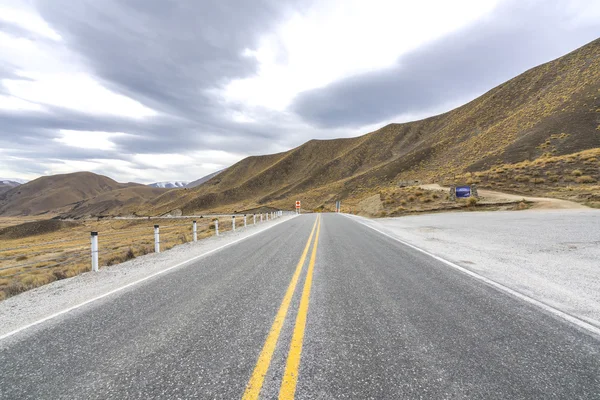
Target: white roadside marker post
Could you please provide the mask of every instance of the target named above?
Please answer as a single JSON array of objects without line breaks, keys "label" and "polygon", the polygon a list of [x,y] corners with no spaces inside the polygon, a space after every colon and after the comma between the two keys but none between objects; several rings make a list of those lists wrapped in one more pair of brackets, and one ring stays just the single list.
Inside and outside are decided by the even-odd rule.
[{"label": "white roadside marker post", "polygon": [[219,236],[219,220],[217,219],[214,220],[215,226],[215,235],[218,236]]},{"label": "white roadside marker post", "polygon": [[197,221],[193,221],[193,241],[196,242],[197,240]]},{"label": "white roadside marker post", "polygon": [[247,225],[247,217],[245,213],[244,218],[244,227],[248,226]]},{"label": "white roadside marker post", "polygon": [[263,220],[263,215],[261,212],[260,217],[260,221],[262,224]]},{"label": "white roadside marker post", "polygon": [[156,253],[160,253],[160,244],[159,229],[159,225],[154,225],[154,231],[155,247],[155,251]]},{"label": "white roadside marker post", "polygon": [[91,232],[91,253],[92,271],[94,272],[98,272],[98,232]]},{"label": "white roadside marker post", "polygon": [[253,225],[256,225],[256,214],[253,214]]},{"label": "white roadside marker post", "polygon": [[235,231],[236,227],[235,220],[235,216],[236,215],[232,216],[232,231]]}]

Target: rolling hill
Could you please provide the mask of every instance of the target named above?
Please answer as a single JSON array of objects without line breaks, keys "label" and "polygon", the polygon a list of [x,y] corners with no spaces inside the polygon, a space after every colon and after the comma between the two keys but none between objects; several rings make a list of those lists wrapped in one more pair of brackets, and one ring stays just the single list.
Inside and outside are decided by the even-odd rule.
[{"label": "rolling hill", "polygon": [[[328,140],[312,140],[292,150],[277,154],[246,158],[199,186],[186,192],[174,191],[166,193],[151,202],[154,213],[180,209],[185,213],[195,213],[205,210],[242,210],[260,206],[290,208],[294,199],[301,197],[309,208],[323,207],[338,198],[353,201],[380,187],[394,186],[405,179],[432,182],[465,182],[474,173],[517,164],[523,162],[563,156],[600,147],[600,38],[558,59],[534,68],[495,88],[469,103],[446,113],[419,121],[390,125],[356,138]],[[600,179],[598,160],[591,157],[581,165],[590,177],[589,185]],[[569,179],[544,182],[548,191],[568,184]],[[513,187],[514,191],[532,189],[524,187]],[[536,189],[544,190],[544,185],[537,185]]]},{"label": "rolling hill", "polygon": [[[139,206],[147,199],[153,198],[166,191],[165,189],[158,189],[134,183],[119,183],[107,177],[89,172],[79,172],[75,173],[45,176],[15,187],[0,195],[0,215],[8,216],[54,214],[65,213],[76,207],[85,209],[104,210],[109,208],[115,213],[120,206],[134,202]],[[94,204],[96,208],[89,205]]]}]

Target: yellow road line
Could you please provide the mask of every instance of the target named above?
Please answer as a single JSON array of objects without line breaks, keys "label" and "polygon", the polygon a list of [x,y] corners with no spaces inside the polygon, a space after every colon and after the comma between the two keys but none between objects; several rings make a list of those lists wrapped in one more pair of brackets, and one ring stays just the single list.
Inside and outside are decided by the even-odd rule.
[{"label": "yellow road line", "polygon": [[313,273],[315,262],[321,223],[319,219],[314,243],[300,303],[297,316],[294,330],[286,364],[286,367],[279,393],[279,400],[285,400],[294,399],[298,378],[298,371],[300,362],[309,304]]},{"label": "yellow road line", "polygon": [[308,253],[315,229],[320,218],[320,214],[316,219],[309,237],[295,271],[271,328],[264,345],[252,375],[248,383],[243,396],[243,400],[258,399],[269,366],[284,322],[300,275]]}]

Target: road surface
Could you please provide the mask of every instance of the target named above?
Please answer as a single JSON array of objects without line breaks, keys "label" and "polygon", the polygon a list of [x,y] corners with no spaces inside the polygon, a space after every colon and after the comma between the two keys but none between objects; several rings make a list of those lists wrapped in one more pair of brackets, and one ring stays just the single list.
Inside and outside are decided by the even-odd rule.
[{"label": "road surface", "polygon": [[427,256],[342,215],[302,215],[196,261],[4,339],[0,343],[0,399],[147,399],[190,398],[405,399],[452,398],[495,399],[600,399],[600,338]]}]

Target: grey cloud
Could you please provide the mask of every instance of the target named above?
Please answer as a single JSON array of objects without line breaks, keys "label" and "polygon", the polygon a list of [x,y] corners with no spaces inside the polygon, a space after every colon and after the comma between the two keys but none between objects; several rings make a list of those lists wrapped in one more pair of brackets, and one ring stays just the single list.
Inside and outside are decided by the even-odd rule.
[{"label": "grey cloud", "polygon": [[107,0],[98,8],[96,0],[86,0],[74,2],[70,0],[47,0],[39,2],[39,7],[44,17],[65,39],[69,45],[85,58],[96,73],[111,89],[136,99],[152,108],[194,120],[200,120],[218,110],[211,98],[204,91],[234,78],[247,76],[255,72],[255,61],[242,55],[244,49],[255,47],[260,35],[278,20],[295,1],[258,0],[250,2],[243,0],[225,0],[216,2],[196,1],[134,0],[121,1]]},{"label": "grey cloud", "polygon": [[530,1],[512,1],[497,9],[489,20],[482,20],[464,29],[418,49],[398,60],[397,65],[389,69],[367,73],[336,82],[328,86],[299,94],[294,100],[291,108],[306,120],[320,127],[361,126],[386,120],[404,114],[431,112],[465,99],[474,97],[538,64],[560,56],[600,36],[599,24],[573,27],[566,6],[549,6],[548,2]]}]

